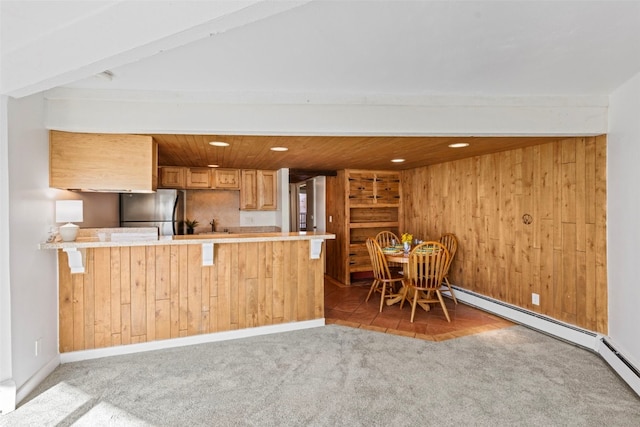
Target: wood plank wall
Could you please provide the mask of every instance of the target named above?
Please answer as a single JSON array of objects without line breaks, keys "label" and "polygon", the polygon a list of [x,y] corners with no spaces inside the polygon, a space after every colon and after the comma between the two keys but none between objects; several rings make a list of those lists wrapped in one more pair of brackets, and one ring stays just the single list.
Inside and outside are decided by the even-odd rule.
[{"label": "wood plank wall", "polygon": [[[436,239],[444,232],[454,232],[459,240],[459,248],[453,262],[451,275],[453,283],[466,289],[590,330],[606,334],[608,329],[606,251],[606,136],[580,138],[569,138],[561,141],[410,170],[403,172],[404,228],[422,239]],[[540,294],[540,306],[532,305],[531,293]],[[524,224],[523,215],[530,215],[532,223]]]},{"label": "wood plank wall", "polygon": [[95,248],[86,250],[86,274],[70,274],[66,253],[59,251],[59,308],[60,352],[84,350],[290,322],[324,318],[323,276],[324,254],[317,260],[309,259],[309,240],[250,243],[215,244],[215,266],[205,267],[201,266],[201,245],[174,245]]},{"label": "wood plank wall", "polygon": [[326,216],[331,219],[326,225],[327,232],[335,234],[336,238],[331,240],[326,240],[327,248],[327,255],[326,274],[344,283],[349,283],[349,272],[346,261],[349,259],[349,238],[347,224],[349,220],[349,215],[347,211],[347,196],[344,182],[346,182],[345,171],[338,171],[338,175],[333,177],[330,176],[326,177]]}]

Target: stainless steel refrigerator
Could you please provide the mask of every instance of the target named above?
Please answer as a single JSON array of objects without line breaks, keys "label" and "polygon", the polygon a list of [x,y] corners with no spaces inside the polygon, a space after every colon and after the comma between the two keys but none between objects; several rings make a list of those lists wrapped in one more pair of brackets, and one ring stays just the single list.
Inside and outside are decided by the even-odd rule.
[{"label": "stainless steel refrigerator", "polygon": [[182,190],[161,189],[153,193],[120,193],[120,227],[157,227],[159,231],[160,236],[184,234],[185,194]]}]

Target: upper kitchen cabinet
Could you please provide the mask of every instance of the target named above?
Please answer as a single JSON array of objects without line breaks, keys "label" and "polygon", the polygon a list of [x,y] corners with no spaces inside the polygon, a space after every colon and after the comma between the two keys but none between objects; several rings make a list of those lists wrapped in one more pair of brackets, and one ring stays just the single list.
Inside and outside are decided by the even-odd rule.
[{"label": "upper kitchen cabinet", "polygon": [[240,190],[240,169],[211,169],[212,181],[212,188],[219,189]]},{"label": "upper kitchen cabinet", "polygon": [[184,189],[185,185],[186,167],[166,166],[162,166],[157,169],[159,169],[159,181],[158,188],[179,189]]},{"label": "upper kitchen cabinet", "polygon": [[217,169],[198,167],[159,166],[159,188],[182,189],[207,189],[236,190],[240,189],[240,169]]},{"label": "upper kitchen cabinet", "polygon": [[277,210],[277,171],[273,170],[258,170],[257,173],[258,195],[258,209],[263,210]]},{"label": "upper kitchen cabinet", "polygon": [[119,192],[151,192],[157,189],[157,146],[151,136],[116,134],[97,134],[50,131],[50,160],[49,187],[72,190]]},{"label": "upper kitchen cabinet", "polygon": [[277,171],[271,170],[241,170],[241,183],[240,190],[241,210],[277,210]]},{"label": "upper kitchen cabinet", "polygon": [[207,189],[211,187],[210,180],[210,172],[209,168],[203,167],[193,167],[187,168],[186,175],[186,189]]}]

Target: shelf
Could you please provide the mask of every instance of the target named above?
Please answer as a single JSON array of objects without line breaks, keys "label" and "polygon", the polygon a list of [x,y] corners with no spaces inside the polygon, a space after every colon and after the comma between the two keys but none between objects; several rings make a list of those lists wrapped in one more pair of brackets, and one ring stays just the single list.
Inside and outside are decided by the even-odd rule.
[{"label": "shelf", "polygon": [[352,208],[369,208],[373,207],[382,208],[386,207],[393,208],[398,208],[400,202],[398,198],[398,201],[393,203],[380,203],[380,202],[373,204],[372,202],[368,203],[355,203],[352,201],[349,206]]},{"label": "shelf", "polygon": [[356,272],[365,272],[372,271],[372,266],[370,265],[368,266],[351,266],[350,271],[351,273]]},{"label": "shelf", "polygon": [[400,225],[397,221],[393,222],[383,221],[385,222],[366,222],[350,223],[348,228],[396,228]]}]

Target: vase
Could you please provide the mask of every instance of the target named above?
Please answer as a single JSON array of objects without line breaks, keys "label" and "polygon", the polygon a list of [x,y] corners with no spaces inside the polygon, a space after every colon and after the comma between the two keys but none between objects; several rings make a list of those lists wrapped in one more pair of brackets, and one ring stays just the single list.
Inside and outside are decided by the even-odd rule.
[{"label": "vase", "polygon": [[187,234],[194,234],[194,229],[190,228],[187,228]]},{"label": "vase", "polygon": [[410,251],[410,242],[403,242],[403,249],[405,254],[408,254]]}]

